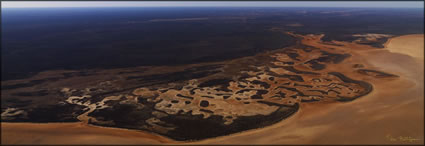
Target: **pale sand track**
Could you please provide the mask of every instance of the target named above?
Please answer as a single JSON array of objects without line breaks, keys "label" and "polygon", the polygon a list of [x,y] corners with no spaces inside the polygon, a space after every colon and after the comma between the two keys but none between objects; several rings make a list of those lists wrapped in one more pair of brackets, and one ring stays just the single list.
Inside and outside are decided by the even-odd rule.
[{"label": "pale sand track", "polygon": [[[190,144],[309,144],[424,144],[424,133],[423,128],[424,116],[423,55],[421,62],[417,56],[413,57],[398,53],[390,53],[395,51],[390,48],[400,48],[399,43],[390,43],[401,41],[398,39],[410,40],[403,36],[393,38],[385,46],[391,50],[381,49],[360,49],[353,48],[351,52],[354,56],[351,61],[359,61],[382,71],[399,75],[401,77],[395,80],[366,78],[374,87],[372,93],[354,101],[345,103],[328,103],[329,105],[322,103],[303,103],[299,111],[291,117],[271,126],[260,129],[255,129],[240,133],[195,142]],[[115,128],[107,128],[84,125],[77,123],[51,123],[47,124],[15,123],[2,123],[2,144],[85,144],[143,144],[176,143],[166,138],[149,133]],[[410,41],[409,46],[400,46],[423,52],[423,34],[413,39],[422,41]]]}]

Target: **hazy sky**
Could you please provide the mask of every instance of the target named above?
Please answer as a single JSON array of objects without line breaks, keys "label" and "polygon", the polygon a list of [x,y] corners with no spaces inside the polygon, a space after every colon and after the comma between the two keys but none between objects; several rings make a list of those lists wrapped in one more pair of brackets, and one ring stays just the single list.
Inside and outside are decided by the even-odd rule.
[{"label": "hazy sky", "polygon": [[424,8],[424,1],[409,2],[397,1],[392,1],[384,2],[386,1],[377,2],[357,1],[359,2],[351,1],[334,2],[326,1],[313,2],[305,1],[300,2],[290,1],[258,2],[238,1],[226,1],[222,2],[218,1],[167,1],[169,2],[147,1],[143,2],[139,1],[102,1],[80,1],[82,2],[76,1],[18,1],[14,2],[10,1],[1,1],[1,8],[15,8],[38,7],[189,7],[210,6],[241,7],[247,7],[251,6],[262,7],[377,7],[388,8],[392,7],[413,8]]}]

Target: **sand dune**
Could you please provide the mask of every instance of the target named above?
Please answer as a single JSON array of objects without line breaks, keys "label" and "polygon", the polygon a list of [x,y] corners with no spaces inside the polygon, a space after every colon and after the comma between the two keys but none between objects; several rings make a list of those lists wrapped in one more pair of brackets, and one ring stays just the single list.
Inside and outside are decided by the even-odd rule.
[{"label": "sand dune", "polygon": [[[418,61],[419,58],[397,53],[392,53],[385,49],[376,49],[370,48],[360,45],[356,48],[356,44],[343,44],[351,48],[350,52],[353,54],[352,61],[365,61],[364,63],[382,71],[393,73],[401,76],[396,80],[385,80],[369,78],[368,82],[373,83],[374,89],[371,93],[352,102],[344,103],[333,103],[330,105],[324,105],[320,103],[303,103],[298,113],[286,120],[272,126],[257,130],[253,130],[243,133],[236,134],[229,136],[197,142],[204,144],[237,144],[241,143],[248,144],[260,144],[264,143],[273,144],[424,144],[424,138],[423,124],[424,120],[424,110],[423,61]],[[402,46],[398,45],[411,36],[406,37],[397,37],[390,40],[398,43],[388,43],[387,48],[399,48],[399,50],[406,48],[423,51],[423,46],[414,48],[410,46],[422,46],[418,44],[423,44],[423,35],[417,35],[414,41],[409,41],[409,45]],[[310,42],[311,45],[316,42]]]},{"label": "sand dune", "polygon": [[394,52],[404,54],[420,59],[424,60],[424,35],[422,34],[414,34],[412,35],[406,35],[398,37],[393,38],[385,44],[387,49],[392,52]]},{"label": "sand dune", "polygon": [[[302,43],[321,48],[335,48],[351,53],[352,57],[340,65],[332,68],[356,79],[366,80],[373,85],[374,90],[369,94],[354,101],[350,102],[326,103],[318,102],[314,103],[302,103],[299,111],[289,118],[278,123],[264,128],[250,130],[235,134],[193,142],[184,144],[314,144],[424,144],[424,126],[424,109],[423,62],[417,52],[423,51],[423,35],[393,37],[386,45],[386,49],[379,49],[353,43],[337,42],[345,46],[334,46],[320,43],[320,36],[307,36]],[[2,144],[134,144],[145,144],[178,143],[169,139],[149,133],[115,128],[106,128],[76,123],[55,123],[43,124],[21,123],[1,123],[2,131]],[[348,65],[354,63],[361,63],[369,69],[374,69],[398,75],[397,79],[380,79],[362,75],[352,72]],[[401,45],[406,41],[410,45]]]},{"label": "sand dune", "polygon": [[1,130],[2,134],[1,139],[2,144],[150,144],[173,143],[172,140],[159,136],[150,133],[138,131],[114,128],[107,128],[88,125],[81,123],[45,123],[41,124],[33,123],[1,123]]}]

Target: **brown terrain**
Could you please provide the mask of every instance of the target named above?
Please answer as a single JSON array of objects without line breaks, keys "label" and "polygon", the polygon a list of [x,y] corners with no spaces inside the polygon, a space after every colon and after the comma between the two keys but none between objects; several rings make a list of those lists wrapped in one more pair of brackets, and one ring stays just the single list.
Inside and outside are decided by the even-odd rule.
[{"label": "brown terrain", "polygon": [[147,133],[139,131],[130,130],[115,128],[107,128],[89,125],[79,122],[77,123],[8,123],[1,123],[2,129],[2,144],[145,144],[176,143],[169,139],[151,133]]},{"label": "brown terrain", "polygon": [[[288,33],[301,39],[301,43],[309,47],[282,49],[215,64],[227,64],[222,74],[214,74],[212,78],[204,79],[193,79],[182,85],[169,84],[152,88],[142,87],[131,88],[131,93],[114,96],[108,96],[96,102],[88,102],[84,99],[93,97],[89,89],[81,91],[72,87],[62,88],[61,92],[66,96],[64,103],[82,106],[87,109],[76,118],[82,122],[37,124],[25,123],[2,123],[2,144],[114,144],[181,143],[159,135],[165,135],[176,138],[172,133],[177,127],[164,127],[161,119],[177,115],[182,111],[194,116],[200,116],[204,119],[211,117],[223,117],[224,126],[231,126],[242,121],[240,117],[259,116],[267,117],[276,113],[280,113],[288,117],[275,118],[263,125],[251,128],[244,128],[214,135],[218,137],[189,142],[191,144],[354,144],[423,144],[423,114],[424,110],[423,99],[423,56],[416,55],[423,51],[423,39],[423,35],[411,35],[391,38],[386,45],[388,49],[376,48],[356,42],[321,42],[322,35],[299,35]],[[102,114],[102,110],[110,107],[109,103],[118,100],[125,103],[155,102],[153,117],[146,120],[148,127],[140,128],[157,134],[140,131],[101,127],[91,125],[114,125],[116,121],[97,117]],[[26,111],[9,107],[2,115],[2,119],[13,118],[20,114],[25,118]],[[149,70],[151,72],[159,72],[167,70],[180,70],[187,67],[175,66],[177,67],[160,67]],[[208,86],[217,82],[227,82],[229,86]],[[382,35],[364,35],[367,41],[375,41],[370,37],[382,37]],[[61,87],[71,82],[57,82],[49,85]],[[244,63],[253,64],[249,67],[237,67]],[[83,92],[87,95],[74,95],[74,92]],[[73,82],[82,82],[85,78],[78,79]],[[127,78],[139,78],[130,74]],[[415,56],[409,55],[416,50]],[[3,94],[12,94],[12,90]],[[47,71],[44,76],[51,75]],[[117,71],[109,70],[108,73]]]},{"label": "brown terrain", "polygon": [[[362,45],[347,43],[342,43],[341,49],[346,49],[353,55],[349,61],[360,63],[387,72],[399,75],[399,79],[383,79],[367,77],[358,77],[364,79],[373,84],[374,89],[371,93],[352,102],[327,104],[317,103],[302,103],[299,112],[293,116],[277,124],[265,128],[213,139],[197,142],[204,144],[236,144],[240,143],[251,144],[259,144],[263,143],[276,144],[424,144],[424,138],[423,124],[424,120],[424,91],[423,80],[424,74],[423,61],[417,61],[423,58],[423,34],[419,35],[411,35],[392,38],[385,48],[392,48],[394,44],[400,51],[398,52],[406,54],[392,53],[385,49],[378,49]],[[304,43],[308,43],[317,47],[326,47],[325,45],[321,45],[318,40],[305,40]],[[416,53],[422,55],[417,58],[406,55],[412,50],[416,50]],[[340,71],[350,71],[349,69],[339,68]],[[404,41],[411,42],[403,46],[398,43],[404,44]],[[352,73],[349,75],[356,75]]]},{"label": "brown terrain", "polygon": [[424,35],[422,34],[416,34],[412,35],[409,35],[401,36],[391,40],[386,43],[386,50],[387,48],[390,52],[394,52],[403,54],[407,55],[423,60],[424,50],[422,49],[417,49],[420,48],[424,48],[424,44],[422,43],[417,43],[420,42],[424,42]]}]

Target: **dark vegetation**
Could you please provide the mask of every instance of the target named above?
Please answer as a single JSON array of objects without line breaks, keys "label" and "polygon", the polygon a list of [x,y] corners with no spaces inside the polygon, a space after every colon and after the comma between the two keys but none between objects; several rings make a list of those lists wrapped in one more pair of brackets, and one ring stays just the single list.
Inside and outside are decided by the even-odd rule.
[{"label": "dark vegetation", "polygon": [[[56,69],[75,69],[79,72],[65,73],[58,77],[48,77],[41,79],[28,79],[23,82],[1,85],[2,91],[10,92],[2,97],[2,113],[10,106],[23,110],[27,113],[1,121],[22,122],[77,122],[76,117],[86,111],[83,106],[73,105],[62,102],[64,99],[59,87],[43,87],[49,83],[79,76],[97,76],[97,74],[80,70],[102,68],[117,68],[141,66],[173,65],[220,61],[251,55],[296,44],[296,39],[281,32],[290,31],[303,34],[314,33],[325,33],[324,41],[335,40],[349,41],[357,39],[351,34],[374,33],[381,33],[397,35],[413,33],[423,33],[423,14],[417,9],[378,9],[282,8],[148,8],[141,9],[131,8],[105,8],[99,9],[68,8],[64,9],[27,9],[23,10],[9,9],[2,10],[2,81],[28,77],[42,71]],[[222,116],[213,115],[205,119],[200,115],[194,115],[180,111],[175,115],[156,117],[153,112],[167,113],[155,109],[155,104],[162,101],[149,101],[159,95],[148,97],[136,97],[138,103],[122,103],[123,99],[106,102],[111,106],[101,110],[97,109],[89,114],[99,120],[114,122],[108,123],[88,122],[97,125],[144,130],[158,133],[179,140],[197,140],[229,134],[270,125],[290,116],[298,110],[298,104],[290,106],[263,100],[263,95],[269,92],[270,84],[260,81],[248,81],[249,74],[238,74],[238,81],[257,84],[266,89],[241,89],[236,94],[256,90],[256,95],[251,96],[251,101],[243,104],[255,102],[271,106],[279,106],[278,110],[271,114],[245,117],[239,117],[229,125],[225,125]],[[90,101],[95,103],[110,95],[132,94],[131,91],[139,87],[174,86],[169,89],[181,90],[183,86],[168,83],[183,83],[192,79],[200,79],[199,87],[218,87],[217,91],[226,90],[232,80],[231,76],[243,70],[258,70],[248,65],[267,65],[270,61],[269,56],[256,56],[257,60],[245,60],[233,66],[214,63],[177,70],[170,70],[154,73],[137,70],[121,71],[115,74],[120,82],[114,82],[111,86],[97,85],[91,93],[92,98],[79,99],[83,102]],[[322,51],[322,57],[305,62],[315,70],[323,70],[330,63],[342,63],[350,54],[334,54]],[[303,85],[304,80],[302,75],[277,74],[266,68],[267,74],[274,76],[268,79],[272,81],[279,77],[298,82],[293,86],[312,89],[312,85]],[[338,72],[329,72],[344,82],[356,84],[365,88],[359,96],[368,94],[372,89],[372,85],[366,82],[354,80]],[[162,127],[177,127],[167,132],[149,129],[154,128],[146,120],[155,117],[164,122],[156,123]],[[188,96],[179,94],[170,102],[192,104],[195,87]],[[372,70],[358,69],[358,73],[380,77],[391,77],[395,75]],[[304,93],[294,87],[288,87],[289,82],[276,87],[298,93],[288,98],[305,97]],[[282,68],[295,73],[304,74],[319,75],[318,73],[298,70],[290,66]],[[214,106],[206,100],[213,96],[201,96],[203,97],[197,106],[204,107]],[[386,39],[381,39],[376,42],[365,42],[366,44],[379,47]],[[339,101],[349,101],[358,98],[339,96]],[[83,96],[83,90],[72,92],[72,96]],[[292,59],[297,60],[298,53],[287,53]],[[180,21],[174,21],[182,18],[209,18]],[[326,94],[337,91],[310,90]],[[227,94],[216,94],[226,100],[231,96]],[[305,46],[300,48],[308,52],[314,47]],[[299,23],[303,25],[299,27],[286,26],[293,23]],[[276,97],[287,98],[285,93],[279,92]],[[318,99],[303,99],[302,102],[314,102]],[[157,19],[171,19],[166,21],[150,21]],[[251,86],[238,85],[243,88],[255,88]],[[199,109],[203,112],[214,113],[210,110]],[[294,65],[294,62],[283,62],[288,65]],[[284,31],[272,31],[276,27]],[[278,67],[270,63],[269,67]],[[357,69],[363,65],[355,65]],[[168,89],[159,91],[165,93]],[[17,88],[30,88],[20,90]],[[236,100],[242,100],[239,96]]]},{"label": "dark vegetation", "polygon": [[177,126],[177,128],[163,135],[165,135],[177,140],[198,140],[207,138],[211,137],[215,137],[229,134],[250,129],[261,128],[270,125],[286,118],[295,113],[299,107],[297,103],[293,106],[273,105],[275,106],[279,106],[280,108],[272,114],[264,116],[265,115],[249,116],[246,117],[242,116],[238,117],[232,124],[228,125],[223,125],[224,121],[222,116],[213,115],[206,119],[205,119],[200,115],[194,116],[189,113],[183,113],[176,115],[170,115],[160,119],[167,123],[171,123]]},{"label": "dark vegetation", "polygon": [[[217,61],[250,55],[267,50],[275,49],[293,45],[295,39],[281,32],[269,30],[276,27],[284,31],[292,31],[303,34],[314,33],[325,33],[324,41],[335,40],[349,41],[357,39],[351,34],[374,33],[381,33],[397,35],[415,33],[423,33],[423,9],[370,9],[309,8],[150,8],[80,8],[42,9],[38,8],[18,9],[10,9],[4,8],[2,12],[2,42],[1,46],[2,56],[2,81],[29,77],[41,71],[56,69],[70,69],[117,68],[150,65],[170,65]],[[196,20],[176,21],[171,20],[184,18],[205,18]],[[300,27],[286,26],[293,23],[298,23],[304,25]],[[385,40],[381,40],[372,45],[378,46]],[[171,19],[167,21],[154,21],[159,19]]]},{"label": "dark vegetation", "polygon": [[[226,60],[255,54],[259,52],[286,47],[293,44],[294,39],[288,35],[268,30],[268,26],[263,22],[259,24],[255,21],[250,21],[246,23],[239,19],[234,19],[234,12],[238,9],[225,9],[209,8],[205,9],[157,8],[127,8],[123,9],[109,8],[94,8],[90,9],[78,8],[70,8],[68,9],[30,9],[20,10],[10,9],[4,10],[2,29],[2,80],[17,79],[27,77],[44,70],[63,69],[117,68],[150,65],[173,65],[205,62]],[[196,18],[199,17],[207,17],[212,19],[187,21],[165,21],[151,22],[149,20],[160,19]]]},{"label": "dark vegetation", "polygon": [[380,78],[391,77],[397,77],[399,76],[395,75],[379,71],[367,69],[358,69],[357,72],[361,74],[368,75]]},{"label": "dark vegetation", "polygon": [[[337,72],[329,72],[328,74],[334,75],[335,76],[342,80],[343,82],[348,83],[354,83],[359,85],[364,88],[363,94],[360,95],[365,95],[370,93],[373,89],[373,87],[370,83],[362,81],[356,80],[354,80],[348,77],[341,73]],[[339,96],[339,100],[337,101],[350,101],[355,99],[361,96],[356,96],[353,98],[348,98],[341,96],[337,95]]]},{"label": "dark vegetation", "polygon": [[[192,111],[186,112],[180,112],[175,115],[170,115],[160,118],[159,119],[163,122],[161,126],[166,127],[176,127],[176,129],[163,133],[159,131],[153,131],[172,138],[176,140],[198,140],[213,137],[225,135],[250,129],[264,127],[270,125],[290,116],[296,112],[299,107],[297,103],[293,106],[289,106],[273,103],[264,103],[273,106],[279,106],[280,108],[272,114],[265,116],[261,115],[245,117],[243,116],[238,117],[232,124],[228,125],[222,124],[225,122],[222,116],[212,115],[205,119],[200,115],[192,115]],[[115,122],[111,124],[92,123],[97,125],[135,129],[145,129],[140,127],[140,125],[148,125],[144,121],[154,116],[150,113],[155,110],[155,102],[148,102],[143,98],[138,99],[144,105],[140,107],[134,104],[118,104],[112,107],[101,110],[96,110],[88,115],[102,119],[106,121],[111,120]],[[210,104],[204,100],[200,102],[200,107],[206,107]],[[213,113],[213,111],[202,109],[200,110],[204,112]]]},{"label": "dark vegetation", "polygon": [[28,113],[24,115],[21,115],[23,114],[14,117],[13,119],[2,119],[2,122],[37,122],[35,123],[42,122],[75,122],[79,121],[76,117],[81,114],[82,114],[84,110],[83,111],[84,106],[75,105],[67,104],[56,104],[58,105],[38,106],[30,109],[26,111]]}]

